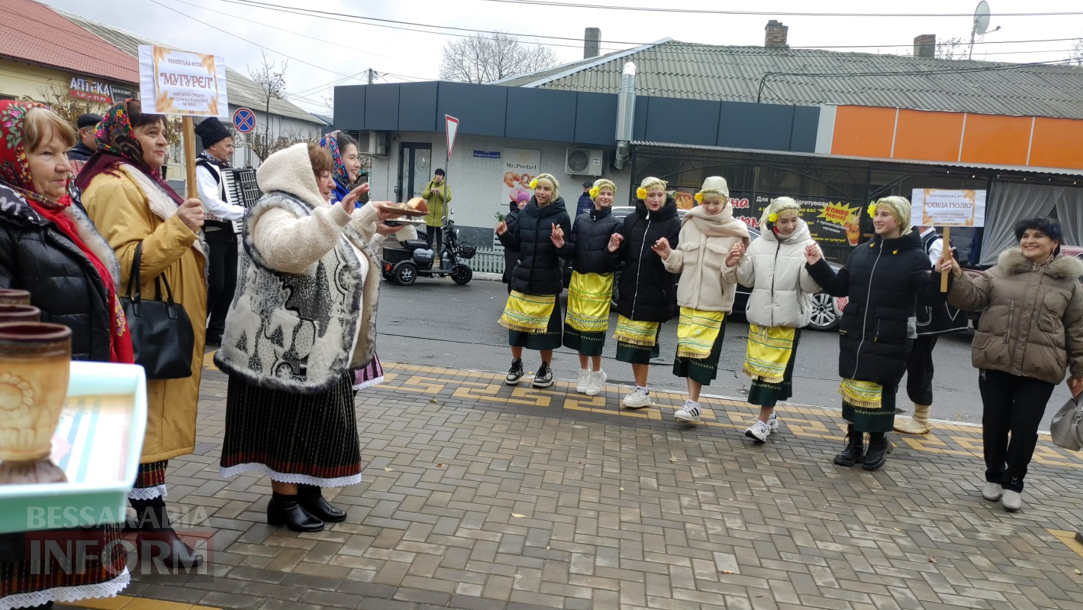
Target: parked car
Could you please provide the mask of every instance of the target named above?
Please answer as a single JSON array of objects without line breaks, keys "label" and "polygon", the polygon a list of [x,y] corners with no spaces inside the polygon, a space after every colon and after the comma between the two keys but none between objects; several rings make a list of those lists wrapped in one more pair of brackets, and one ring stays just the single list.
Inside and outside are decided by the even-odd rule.
[{"label": "parked car", "polygon": [[[808,328],[820,331],[830,331],[837,328],[845,302],[821,292],[814,295],[814,302],[811,322]],[[734,311],[744,314],[752,289],[738,284],[735,296]],[[633,212],[635,208],[631,206],[614,206],[613,215],[619,218],[624,218]],[[759,237],[759,230],[749,228],[750,239],[754,240]],[[617,296],[617,284],[615,281],[613,301],[615,307]],[[687,210],[679,209],[678,214],[682,219]],[[836,272],[841,266],[829,262],[829,263]],[[570,267],[566,274],[570,280]]]}]

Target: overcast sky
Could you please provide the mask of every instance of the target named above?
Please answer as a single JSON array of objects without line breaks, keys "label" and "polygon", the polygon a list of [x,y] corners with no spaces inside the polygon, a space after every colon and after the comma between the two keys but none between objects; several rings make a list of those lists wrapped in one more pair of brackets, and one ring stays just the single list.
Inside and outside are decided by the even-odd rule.
[{"label": "overcast sky", "polygon": [[[756,15],[738,15],[656,12],[525,5],[506,0],[262,0],[267,4],[465,30],[498,30],[520,35],[524,41],[550,44],[562,63],[581,59],[583,28],[594,26],[602,29],[603,53],[669,37],[681,41],[725,45],[764,45],[764,27],[769,19],[778,19],[789,27],[789,44],[794,47],[828,47],[842,45],[880,45],[854,51],[889,53],[908,52],[916,34],[936,34],[939,40],[955,37],[969,38],[976,0],[912,0],[908,2],[871,2],[860,0],[582,0],[576,3],[674,9],[756,11]],[[359,84],[367,67],[382,74],[378,82],[436,79],[443,44],[469,32],[451,30],[435,33],[390,29],[387,25],[349,23],[341,19],[244,6],[229,0],[112,0],[92,3],[85,0],[43,0],[46,4],[149,37],[172,47],[218,55],[243,73],[260,62],[261,46],[274,61],[291,57],[285,79],[293,102],[307,110],[331,114],[321,101],[330,95],[333,84]],[[1045,42],[975,45],[974,59],[1016,62],[1054,61],[1066,58],[1074,44],[1069,39],[1083,38],[1083,0],[990,0],[992,20],[984,42],[1049,40]],[[770,12],[961,14],[966,16],[893,17],[766,15]],[[1011,16],[1007,13],[1079,12],[1061,16]],[[565,37],[573,40],[538,39],[533,36]]]}]

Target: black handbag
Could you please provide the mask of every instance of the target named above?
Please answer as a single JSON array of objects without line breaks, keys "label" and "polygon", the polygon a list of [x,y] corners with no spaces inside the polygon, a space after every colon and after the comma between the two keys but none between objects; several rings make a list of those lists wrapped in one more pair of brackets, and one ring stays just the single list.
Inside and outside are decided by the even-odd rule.
[{"label": "black handbag", "polygon": [[[156,300],[141,299],[140,265],[142,242],[136,248],[132,264],[126,293],[120,300],[126,316],[133,347],[135,363],[142,366],[148,379],[178,379],[190,377],[195,339],[192,324],[183,306],[174,302],[171,289],[164,275],[155,278]],[[165,284],[166,300],[162,301],[161,284]]]}]

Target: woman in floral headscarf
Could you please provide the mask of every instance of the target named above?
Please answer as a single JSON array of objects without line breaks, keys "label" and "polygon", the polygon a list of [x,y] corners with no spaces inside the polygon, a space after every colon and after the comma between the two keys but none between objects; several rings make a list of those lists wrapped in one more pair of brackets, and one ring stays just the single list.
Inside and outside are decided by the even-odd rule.
[{"label": "woman in floral headscarf", "polygon": [[[70,170],[65,153],[76,141],[71,125],[46,107],[35,103],[0,101],[0,201],[7,202],[0,207],[0,287],[30,290],[32,305],[41,310],[41,321],[62,324],[72,329],[72,359],[120,363],[132,363],[132,348],[123,312],[116,295],[119,273],[113,252],[69,193]],[[129,584],[125,551],[114,543],[120,539],[120,527],[113,525],[82,530],[69,530],[61,535],[96,542],[99,550],[113,542],[111,556],[89,555],[86,568],[67,570],[54,566],[33,565],[26,560],[24,533],[0,535],[0,608],[16,608],[114,595]]]},{"label": "woman in floral headscarf", "polygon": [[204,220],[200,199],[183,200],[161,177],[168,145],[165,136],[165,117],[142,113],[139,101],[131,100],[112,106],[98,127],[97,150],[77,177],[87,213],[116,253],[120,268],[121,294],[125,293],[137,247],[142,245],[140,271],[143,295],[155,295],[156,278],[166,279],[175,301],[183,306],[192,325],[195,338],[191,363],[191,375],[186,378],[148,381],[148,420],[137,484],[128,497],[139,519],[141,539],[165,542],[170,551],[162,560],[167,564],[186,567],[200,564],[204,558],[184,546],[170,527],[163,498],[166,494],[165,475],[168,459],[194,452],[197,405],[203,361],[207,290],[204,272],[205,257],[199,234]]},{"label": "woman in floral headscarf", "polygon": [[[362,169],[357,142],[343,131],[335,131],[326,135],[320,140],[319,145],[330,153],[334,167],[332,174],[335,186],[330,195],[331,205],[339,204],[350,193],[358,179]],[[382,366],[377,354],[365,368],[355,371],[355,383],[352,389],[356,391],[382,383],[384,379]],[[413,226],[404,226],[391,230],[385,225],[381,225],[377,230],[369,244],[374,251],[378,251],[386,237],[393,232],[397,232],[399,241],[415,240],[418,236]],[[363,201],[359,201],[356,207],[361,208],[368,199],[367,193]]]}]

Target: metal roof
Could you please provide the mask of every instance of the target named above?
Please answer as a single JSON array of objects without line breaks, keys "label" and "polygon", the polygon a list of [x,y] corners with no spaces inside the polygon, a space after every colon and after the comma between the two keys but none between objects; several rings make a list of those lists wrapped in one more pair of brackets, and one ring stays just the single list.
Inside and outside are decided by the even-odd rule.
[{"label": "metal roof", "polygon": [[0,0],[0,55],[22,61],[61,69],[70,72],[104,78],[125,83],[138,83],[138,66],[136,61],[92,34],[65,19],[46,6],[29,0]]},{"label": "metal roof", "polygon": [[739,148],[697,145],[650,141],[632,141],[632,146],[655,148],[678,149],[700,151],[733,152],[745,154],[780,155],[814,158],[829,160],[844,160],[868,162],[887,162],[895,164],[946,167],[957,168],[970,171],[1000,171],[1013,174],[1026,173],[1068,176],[1083,176],[1083,169],[1037,167],[994,164],[964,163],[907,159],[888,159],[882,158],[785,151],[786,152]]},{"label": "metal roof", "polygon": [[[133,33],[77,15],[56,9],[52,9],[73,23],[85,29],[131,57],[138,58],[138,45],[151,45],[168,46]],[[266,97],[256,83],[246,76],[227,66],[227,86],[228,98],[231,105],[245,106],[262,112],[266,106]],[[286,100],[270,100],[270,114],[292,118],[316,124],[322,125],[323,121]]]},{"label": "metal roof", "polygon": [[636,64],[636,93],[642,95],[691,99],[756,102],[762,77],[769,74],[760,101],[766,103],[809,105],[828,104],[869,106],[998,115],[1083,119],[1083,68],[1061,65],[1032,65],[963,60],[945,60],[895,55],[755,47],[715,46],[668,40],[621,52],[501,81],[501,85],[619,94],[622,67],[628,60]]}]

